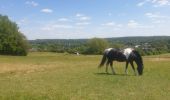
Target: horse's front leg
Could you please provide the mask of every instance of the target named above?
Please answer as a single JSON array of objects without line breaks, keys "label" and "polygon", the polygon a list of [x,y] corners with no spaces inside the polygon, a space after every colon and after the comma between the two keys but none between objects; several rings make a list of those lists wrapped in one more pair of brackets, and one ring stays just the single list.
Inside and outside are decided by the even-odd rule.
[{"label": "horse's front leg", "polygon": [[130,62],[130,63],[135,75],[136,75],[135,67],[134,66],[133,61]]},{"label": "horse's front leg", "polygon": [[125,73],[127,75],[128,74],[127,70],[129,62],[130,61],[126,61]]},{"label": "horse's front leg", "polygon": [[110,66],[114,75],[116,74],[113,67],[113,61],[110,61]]},{"label": "horse's front leg", "polygon": [[108,73],[108,71],[109,59],[106,64],[106,73]]}]

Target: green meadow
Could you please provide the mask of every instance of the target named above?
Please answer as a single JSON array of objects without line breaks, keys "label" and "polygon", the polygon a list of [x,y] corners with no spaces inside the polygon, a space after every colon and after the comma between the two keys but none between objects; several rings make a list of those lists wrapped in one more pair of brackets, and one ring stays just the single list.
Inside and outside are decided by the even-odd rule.
[{"label": "green meadow", "polygon": [[144,61],[144,74],[141,76],[135,76],[130,65],[128,71],[128,75],[124,75],[125,63],[121,63],[115,62],[113,64],[117,75],[111,75],[111,70],[109,68],[110,74],[105,74],[105,67],[98,69],[98,65],[103,55],[82,55],[78,56],[64,53],[63,54],[38,52],[39,53],[30,53],[27,57],[9,56],[0,56],[0,100],[170,100],[170,54],[154,56],[147,56],[143,57]]}]

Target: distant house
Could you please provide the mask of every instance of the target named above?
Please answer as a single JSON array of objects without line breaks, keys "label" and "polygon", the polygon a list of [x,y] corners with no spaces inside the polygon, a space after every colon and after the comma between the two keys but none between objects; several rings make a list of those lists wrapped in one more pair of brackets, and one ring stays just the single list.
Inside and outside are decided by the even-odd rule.
[{"label": "distant house", "polygon": [[32,48],[28,50],[31,52],[37,52],[38,51],[37,48]]},{"label": "distant house", "polygon": [[78,57],[80,54],[79,52],[74,52],[74,55],[75,53]]},{"label": "distant house", "polygon": [[152,48],[150,44],[148,43],[144,43],[143,48],[141,49],[146,50],[151,50]]},{"label": "distant house", "polygon": [[138,48],[142,45],[135,45],[135,48]]}]

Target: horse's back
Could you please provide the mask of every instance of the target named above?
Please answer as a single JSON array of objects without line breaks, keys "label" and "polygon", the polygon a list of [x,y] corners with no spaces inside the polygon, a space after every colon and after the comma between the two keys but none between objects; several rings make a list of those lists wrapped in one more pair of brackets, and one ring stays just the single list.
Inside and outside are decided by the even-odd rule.
[{"label": "horse's back", "polygon": [[127,60],[134,49],[131,48],[127,48],[123,50],[123,53],[126,57]]},{"label": "horse's back", "polygon": [[109,59],[117,61],[122,62],[126,60],[126,58],[122,52],[118,49],[112,48],[109,52],[107,56]]},{"label": "horse's back", "polygon": [[112,50],[110,49],[114,49],[112,48],[108,48],[104,50],[104,53],[107,54]]}]

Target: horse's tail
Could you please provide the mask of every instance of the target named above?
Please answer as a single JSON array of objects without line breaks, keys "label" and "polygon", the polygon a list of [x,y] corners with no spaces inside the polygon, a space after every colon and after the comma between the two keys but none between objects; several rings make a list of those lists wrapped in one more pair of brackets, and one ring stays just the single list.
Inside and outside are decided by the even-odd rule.
[{"label": "horse's tail", "polygon": [[143,60],[141,56],[138,51],[134,50],[133,51],[133,52],[136,56],[136,60],[135,60],[138,66],[137,68],[139,75],[142,75],[143,73],[144,64],[143,66]]},{"label": "horse's tail", "polygon": [[98,66],[99,68],[103,66],[105,63],[107,59],[107,54],[108,53],[104,52],[100,65]]}]

